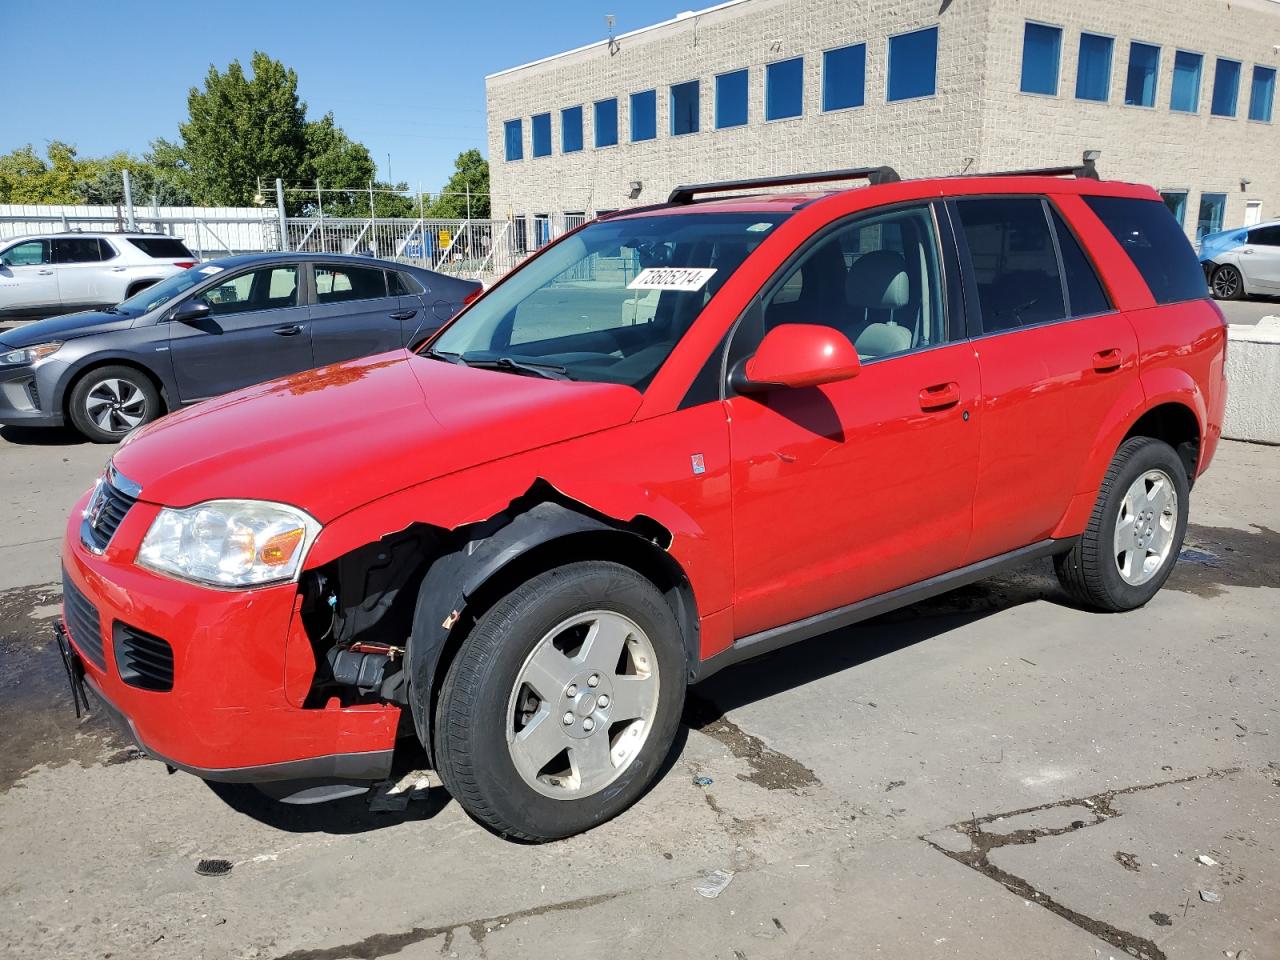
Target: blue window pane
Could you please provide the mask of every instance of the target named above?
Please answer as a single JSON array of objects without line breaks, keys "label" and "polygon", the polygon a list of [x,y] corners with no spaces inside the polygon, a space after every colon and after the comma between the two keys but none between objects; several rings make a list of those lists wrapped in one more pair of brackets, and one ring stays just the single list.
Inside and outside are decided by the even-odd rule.
[{"label": "blue window pane", "polygon": [[1195,239],[1198,244],[1205,235],[1220,232],[1222,228],[1226,199],[1226,194],[1216,194],[1202,193],[1201,197]]},{"label": "blue window pane", "polygon": [[1188,194],[1184,191],[1162,191],[1161,196],[1176,221],[1181,228],[1185,225],[1186,206]]},{"label": "blue window pane", "polygon": [[505,121],[504,128],[505,160],[510,161],[523,159],[522,123],[520,119]]},{"label": "blue window pane", "polygon": [[803,57],[797,57],[788,60],[770,64],[766,68],[766,100],[765,107],[766,121],[799,116],[803,113]]},{"label": "blue window pane", "polygon": [[1203,59],[1201,54],[1178,50],[1175,55],[1170,104],[1170,110],[1194,113],[1198,111]]},{"label": "blue window pane", "polygon": [[1160,47],[1135,41],[1131,43],[1126,83],[1125,104],[1150,107],[1155,105],[1156,86],[1159,69]]},{"label": "blue window pane", "polygon": [[1211,108],[1211,113],[1216,116],[1235,117],[1236,111],[1241,69],[1241,64],[1237,61],[1219,58],[1216,62]]},{"label": "blue window pane", "polygon": [[935,95],[936,88],[938,29],[933,27],[889,38],[888,51],[888,75],[887,98],[890,102]]},{"label": "blue window pane", "polygon": [[597,148],[616,145],[618,141],[618,102],[616,98],[605,99],[594,104],[594,141]]},{"label": "blue window pane", "polygon": [[544,113],[531,117],[532,147],[532,155],[536,157],[551,156],[552,148],[551,119],[550,113]]},{"label": "blue window pane", "polygon": [[671,108],[671,132],[673,136],[695,133],[699,131],[699,82],[695,80],[672,85],[670,94]]},{"label": "blue window pane", "polygon": [[1275,68],[1254,65],[1253,71],[1248,119],[1263,122],[1271,122],[1274,100],[1277,72]]},{"label": "blue window pane", "polygon": [[656,139],[656,90],[648,90],[632,94],[630,98],[630,107],[631,141],[636,142]]},{"label": "blue window pane", "polygon": [[827,111],[860,106],[864,105],[866,50],[865,44],[858,44],[824,52],[823,65],[823,110]]},{"label": "blue window pane", "polygon": [[580,152],[583,148],[583,113],[581,105],[562,109],[561,114],[562,136],[562,153]]},{"label": "blue window pane", "polygon": [[1114,42],[1110,37],[1081,33],[1076,89],[1076,99],[1104,102],[1108,100],[1110,83],[1112,54]]},{"label": "blue window pane", "polygon": [[1028,22],[1025,26],[1021,81],[1021,92],[1052,95],[1057,96],[1058,85],[1062,32],[1060,28]]},{"label": "blue window pane", "polygon": [[735,72],[718,75],[716,79],[715,124],[718,129],[746,125],[748,118],[748,71],[744,69]]}]

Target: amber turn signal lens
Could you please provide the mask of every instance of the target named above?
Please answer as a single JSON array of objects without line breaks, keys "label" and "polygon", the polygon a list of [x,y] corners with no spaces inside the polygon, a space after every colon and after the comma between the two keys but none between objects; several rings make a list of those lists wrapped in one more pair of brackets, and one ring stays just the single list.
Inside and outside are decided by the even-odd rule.
[{"label": "amber turn signal lens", "polygon": [[296,528],[276,535],[267,540],[261,549],[259,555],[261,563],[270,566],[280,566],[288,564],[296,550],[303,540],[304,532],[303,528]]}]

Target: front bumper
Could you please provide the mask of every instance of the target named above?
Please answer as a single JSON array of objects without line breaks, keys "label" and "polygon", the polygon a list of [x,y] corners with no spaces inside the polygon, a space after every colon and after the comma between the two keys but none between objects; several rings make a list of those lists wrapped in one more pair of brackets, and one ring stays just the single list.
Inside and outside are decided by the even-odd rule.
[{"label": "front bumper", "polygon": [[[294,583],[247,591],[206,588],[157,575],[133,564],[136,546],[160,508],[141,500],[132,506],[101,556],[91,553],[79,540],[85,496],[71,513],[64,538],[64,621],[91,690],[118,716],[145,753],[206,779],[239,782],[291,781],[316,778],[370,780],[387,775],[400,721],[400,707],[390,704],[302,706],[315,666],[311,645],[296,614],[299,600]],[[144,689],[126,679],[132,674],[125,655],[114,647],[119,624],[164,640],[172,650],[172,687],[167,690]]]},{"label": "front bumper", "polygon": [[42,427],[63,425],[64,418],[53,397],[49,395],[53,379],[40,376],[40,367],[28,365],[0,366],[0,425]]}]

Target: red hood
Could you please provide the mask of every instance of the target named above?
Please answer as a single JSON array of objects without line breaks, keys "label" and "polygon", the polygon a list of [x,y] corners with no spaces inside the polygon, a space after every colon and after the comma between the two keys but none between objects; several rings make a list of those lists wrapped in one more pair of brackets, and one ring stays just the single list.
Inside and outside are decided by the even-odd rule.
[{"label": "red hood", "polygon": [[375,499],[457,470],[628,422],[639,407],[640,393],[627,386],[550,380],[454,365],[400,351],[322,368],[252,387],[179,411],[139,431],[117,451],[113,462],[123,475],[141,485],[143,500],[170,506],[185,506],[212,499],[237,498],[279,501],[303,508],[323,523]]}]

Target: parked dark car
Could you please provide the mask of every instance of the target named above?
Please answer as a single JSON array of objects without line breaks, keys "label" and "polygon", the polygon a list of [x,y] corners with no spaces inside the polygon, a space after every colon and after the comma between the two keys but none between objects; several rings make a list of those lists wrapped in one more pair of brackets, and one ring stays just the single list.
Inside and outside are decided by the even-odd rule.
[{"label": "parked dark car", "polygon": [[115,442],[135,428],[181,406],[284,375],[420,343],[480,293],[480,284],[408,265],[362,257],[297,253],[243,255],[204,263],[162,281],[113,307],[56,317],[0,334],[0,424],[27,426],[71,425],[94,442]]}]

